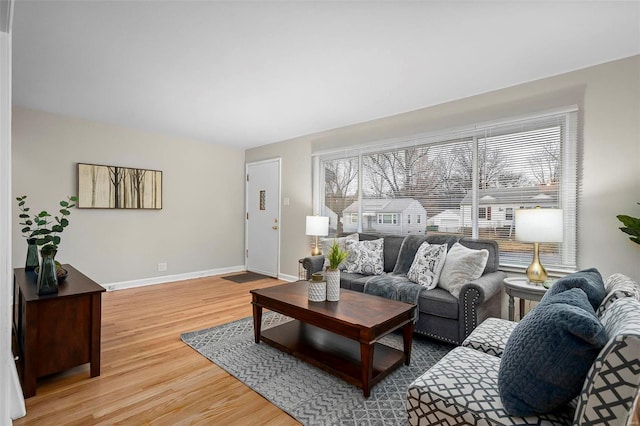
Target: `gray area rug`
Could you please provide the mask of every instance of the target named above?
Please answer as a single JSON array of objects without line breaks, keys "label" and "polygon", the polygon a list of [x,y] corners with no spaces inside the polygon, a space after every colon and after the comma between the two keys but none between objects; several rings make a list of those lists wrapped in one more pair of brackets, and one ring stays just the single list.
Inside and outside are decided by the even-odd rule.
[{"label": "gray area rug", "polygon": [[[401,366],[373,388],[368,399],[363,398],[362,390],[334,376],[264,343],[254,344],[252,319],[251,317],[207,329],[182,334],[181,338],[187,344],[270,401],[304,425],[385,425],[407,425],[407,417],[405,408],[406,390],[411,382],[446,354],[453,346],[420,337],[414,336],[410,366]],[[273,312],[264,312],[262,323],[263,330],[291,319]],[[381,341],[389,346],[402,349],[402,338],[400,334],[392,334],[384,337]]]}]

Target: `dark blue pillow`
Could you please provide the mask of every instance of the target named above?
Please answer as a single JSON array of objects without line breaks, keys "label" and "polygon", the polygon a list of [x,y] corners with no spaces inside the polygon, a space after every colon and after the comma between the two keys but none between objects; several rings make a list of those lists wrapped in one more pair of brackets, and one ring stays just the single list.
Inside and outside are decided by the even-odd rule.
[{"label": "dark blue pillow", "polygon": [[505,410],[512,415],[523,416],[547,413],[563,406],[579,394],[589,369],[607,340],[606,331],[598,319],[584,291],[577,287],[546,298],[518,323],[506,344],[499,369],[498,382],[500,396]]},{"label": "dark blue pillow", "polygon": [[606,295],[606,292],[601,274],[595,267],[588,269],[573,273],[558,279],[544,295],[543,300],[547,298],[572,288],[580,288],[585,292],[593,309],[597,309]]}]

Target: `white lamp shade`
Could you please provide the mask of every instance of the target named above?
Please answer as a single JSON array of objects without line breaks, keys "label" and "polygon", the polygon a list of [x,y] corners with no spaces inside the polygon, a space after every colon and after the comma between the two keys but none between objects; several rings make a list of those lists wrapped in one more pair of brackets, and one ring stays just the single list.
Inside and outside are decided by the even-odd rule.
[{"label": "white lamp shade", "polygon": [[520,241],[541,243],[546,242],[563,242],[563,211],[559,209],[533,208],[535,209],[518,209],[515,213],[515,226],[516,240]]},{"label": "white lamp shade", "polygon": [[329,217],[317,216],[306,216],[306,235],[315,236],[328,236],[329,221]]}]

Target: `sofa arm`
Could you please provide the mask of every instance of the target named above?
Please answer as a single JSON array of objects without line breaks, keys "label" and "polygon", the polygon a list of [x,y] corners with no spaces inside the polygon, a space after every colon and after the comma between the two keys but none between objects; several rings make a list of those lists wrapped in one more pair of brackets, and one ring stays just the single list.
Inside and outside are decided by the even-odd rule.
[{"label": "sofa arm", "polygon": [[306,278],[307,280],[311,279],[311,275],[316,272],[322,271],[324,263],[325,257],[324,255],[313,256],[305,257],[302,262],[302,266],[306,271]]},{"label": "sofa arm", "polygon": [[503,281],[506,277],[506,273],[499,271],[488,273],[473,281],[465,284],[460,291],[459,300],[460,305],[459,312],[459,318],[461,341],[465,339],[477,326],[483,320],[489,316],[494,316],[499,317],[501,309],[501,298],[500,293],[503,287]]}]

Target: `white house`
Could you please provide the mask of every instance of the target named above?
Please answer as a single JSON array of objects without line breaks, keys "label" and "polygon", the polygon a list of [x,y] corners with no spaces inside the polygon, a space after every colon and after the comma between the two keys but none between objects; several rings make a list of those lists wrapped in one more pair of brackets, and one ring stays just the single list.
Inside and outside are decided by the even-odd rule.
[{"label": "white house", "polygon": [[437,227],[436,231],[449,232],[458,232],[461,225],[461,217],[459,209],[447,209],[428,219],[427,224],[428,226]]},{"label": "white house", "polygon": [[324,216],[328,217],[329,219],[329,233],[330,235],[334,233],[335,233],[338,228],[338,215],[333,210],[326,206],[324,206],[324,210],[322,214]]},{"label": "white house", "polygon": [[[478,194],[479,205],[478,224],[479,228],[486,228],[509,227],[513,225],[515,210],[523,208],[533,208],[537,206],[544,208],[558,208],[558,190],[554,187],[539,186],[541,187],[526,187],[500,188],[480,190]],[[472,226],[471,204],[472,194],[468,193],[466,197],[460,202],[461,221],[463,228]]]},{"label": "white house", "polygon": [[[369,232],[399,235],[406,235],[414,233],[425,233],[426,229],[427,213],[424,207],[416,200],[412,198],[384,199],[376,198],[378,199],[366,199],[362,200],[362,215],[363,219],[361,228],[362,232]],[[359,202],[355,201],[343,211],[343,230],[345,233],[358,231],[358,226],[360,209]]]}]

